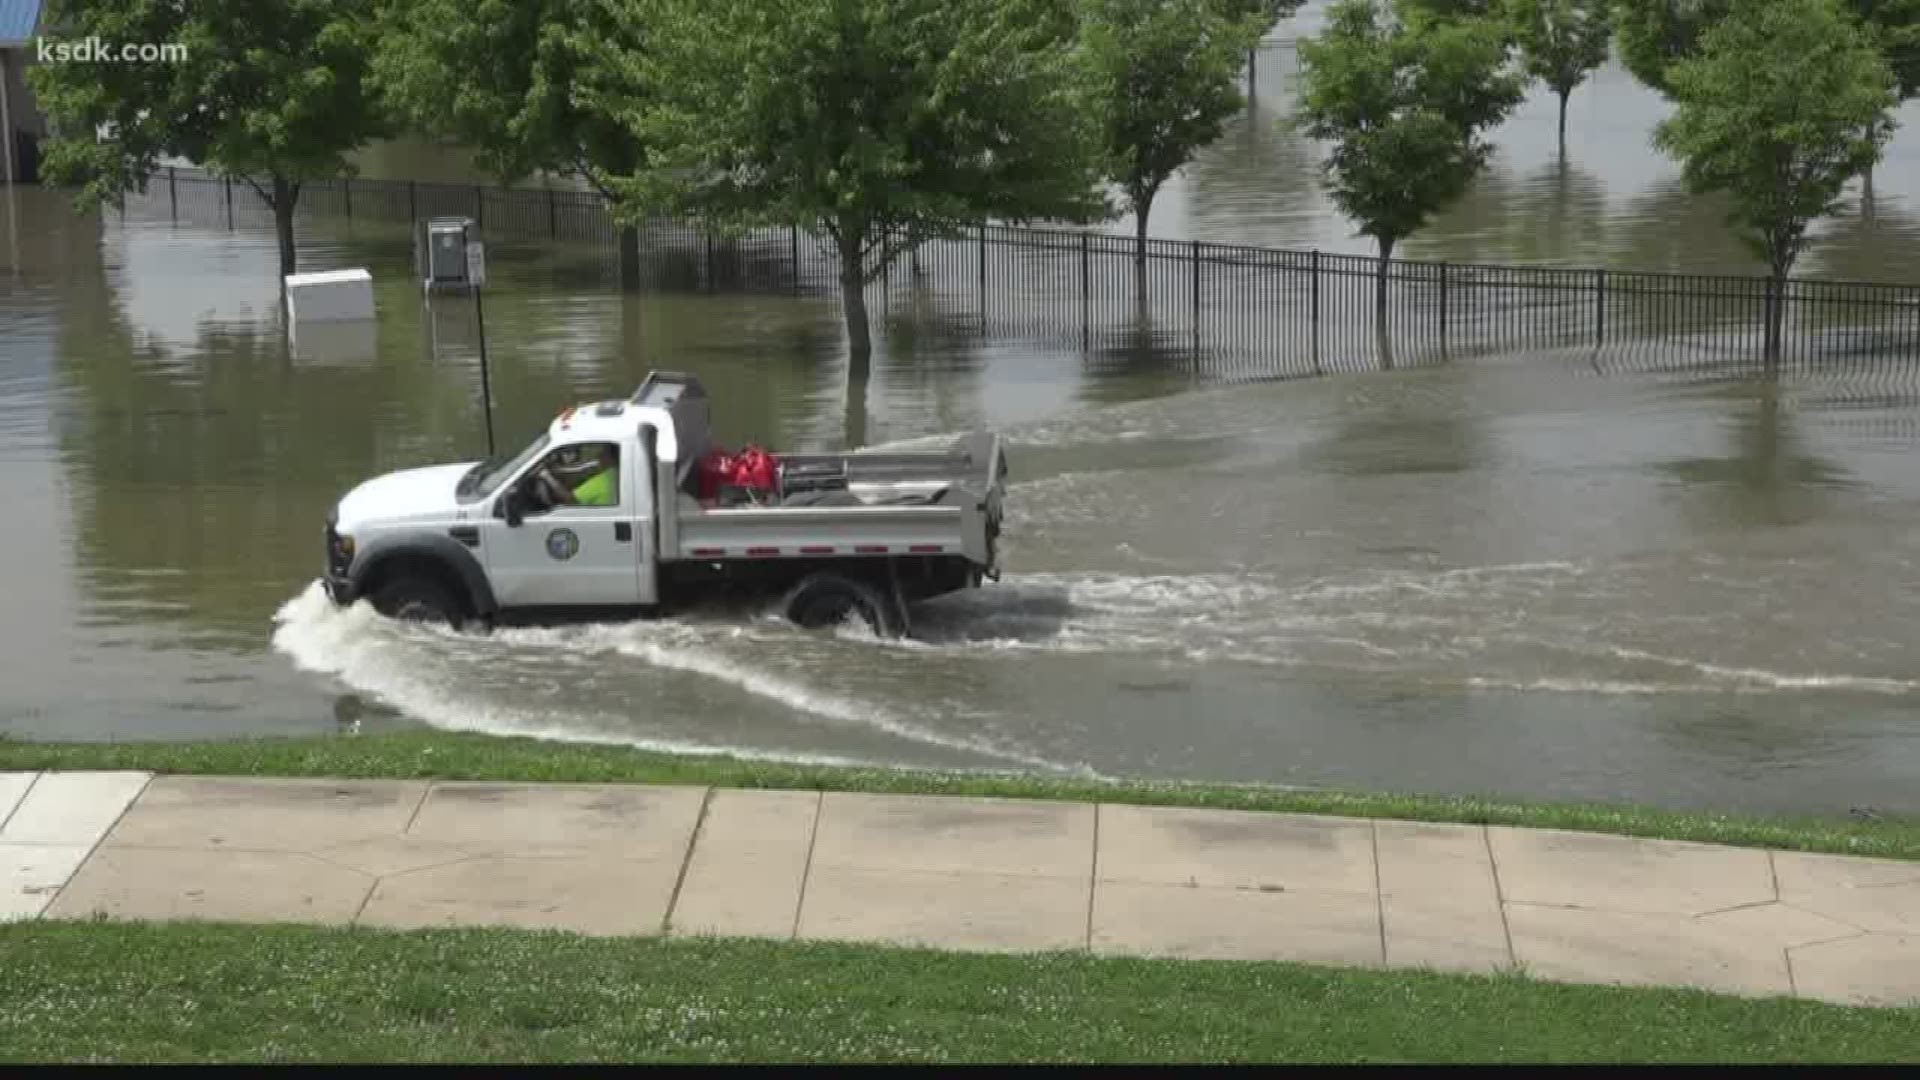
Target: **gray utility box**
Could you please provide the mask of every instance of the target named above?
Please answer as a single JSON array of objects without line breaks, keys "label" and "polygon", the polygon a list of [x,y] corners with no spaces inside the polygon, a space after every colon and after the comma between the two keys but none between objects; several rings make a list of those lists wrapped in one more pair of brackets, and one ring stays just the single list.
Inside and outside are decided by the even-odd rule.
[{"label": "gray utility box", "polygon": [[469,239],[478,239],[474,232],[475,222],[469,217],[437,217],[426,220],[416,240],[423,286],[426,290],[470,288],[474,283],[470,278],[466,245]]}]

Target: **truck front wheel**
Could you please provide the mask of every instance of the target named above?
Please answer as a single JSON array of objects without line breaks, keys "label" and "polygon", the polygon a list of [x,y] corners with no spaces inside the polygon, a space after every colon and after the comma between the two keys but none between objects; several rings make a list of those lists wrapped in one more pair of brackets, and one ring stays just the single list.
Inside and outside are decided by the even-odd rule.
[{"label": "truck front wheel", "polygon": [[464,621],[460,604],[446,588],[432,579],[408,574],[395,577],[380,586],[371,597],[371,605],[382,615],[399,621],[441,625],[459,629]]},{"label": "truck front wheel", "polygon": [[822,572],[811,575],[799,582],[787,595],[783,603],[783,611],[790,621],[805,629],[818,629],[836,626],[856,615],[866,621],[876,634],[885,637],[898,637],[903,629],[894,605],[882,592],[867,584],[838,574]]}]

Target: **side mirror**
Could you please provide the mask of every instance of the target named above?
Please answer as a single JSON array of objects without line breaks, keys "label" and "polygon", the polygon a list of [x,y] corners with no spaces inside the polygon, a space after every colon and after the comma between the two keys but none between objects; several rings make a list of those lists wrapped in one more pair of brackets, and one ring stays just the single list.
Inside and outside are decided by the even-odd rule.
[{"label": "side mirror", "polygon": [[499,504],[499,513],[509,527],[518,528],[524,520],[524,496],[520,488],[515,486],[504,493]]}]

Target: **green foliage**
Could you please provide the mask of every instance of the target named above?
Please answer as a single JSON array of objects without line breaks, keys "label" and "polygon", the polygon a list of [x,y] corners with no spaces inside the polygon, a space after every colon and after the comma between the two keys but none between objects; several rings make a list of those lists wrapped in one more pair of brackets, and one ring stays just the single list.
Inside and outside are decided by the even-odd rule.
[{"label": "green foliage", "polygon": [[1857,15],[1891,67],[1897,83],[1899,96],[1904,99],[1920,96],[1920,0],[1848,0],[1847,7]]},{"label": "green foliage", "polygon": [[[1622,62],[1639,81],[1670,96],[1668,70],[1677,61],[1698,54],[1705,32],[1746,3],[1741,0],[1614,0],[1616,26]],[[1893,69],[1901,98],[1920,96],[1920,0],[1843,0],[1841,7],[1856,18]]]},{"label": "green foliage", "polygon": [[[1085,218],[1104,209],[1097,193],[1100,157],[1085,83],[1053,0],[599,0],[618,35],[592,49],[602,79],[580,93],[589,112],[621,124],[650,149],[643,166],[627,176],[602,170],[601,180],[620,197],[623,217],[657,206],[700,214],[724,226],[777,221],[820,229],[836,241],[853,270],[869,281],[907,244],[906,229],[919,238],[947,234],[985,219]],[[645,33],[645,50],[626,44]]]},{"label": "green foliage", "polygon": [[1447,18],[1415,18],[1403,23],[1387,5],[1369,0],[1346,0],[1330,11],[1328,29],[1319,39],[1301,44],[1305,86],[1300,114],[1303,130],[1316,139],[1336,144],[1325,165],[1335,202],[1387,251],[1465,191],[1492,151],[1479,134],[1503,121],[1523,97],[1523,81],[1508,69],[1506,43],[1493,20],[1469,13]]},{"label": "green foliage", "polygon": [[1678,109],[1656,129],[1655,144],[1682,162],[1685,182],[1692,192],[1723,192],[1731,199],[1730,223],[1781,278],[1805,246],[1810,223],[1832,212],[1846,183],[1874,163],[1889,126],[1885,116],[1895,103],[1894,77],[1872,40],[1833,0],[1742,0],[1741,6],[1702,36],[1700,55],[1673,63],[1666,77]]},{"label": "green foliage", "polygon": [[[1081,0],[1081,49],[1100,101],[1101,132],[1107,175],[1122,189],[1145,237],[1145,221],[1157,190],[1199,150],[1219,138],[1224,121],[1245,104],[1236,82],[1244,56],[1263,34],[1268,13],[1259,5],[1231,4],[1218,0]],[[1246,9],[1229,16],[1227,7]]]},{"label": "green foliage", "polygon": [[1327,30],[1320,37],[1300,43],[1304,88],[1298,123],[1309,136],[1333,145],[1324,165],[1332,197],[1363,234],[1377,239],[1384,255],[1462,193],[1485,164],[1491,150],[1477,134],[1500,119],[1519,98],[1518,80],[1503,72],[1504,49],[1475,21],[1414,27],[1399,24],[1378,0],[1344,0],[1329,11]]},{"label": "green foliage", "polygon": [[1737,0],[1614,0],[1614,26],[1622,64],[1643,84],[1664,94],[1669,94],[1668,70],[1676,62],[1697,53],[1704,33],[1734,9]]},{"label": "green foliage", "polygon": [[1608,59],[1611,34],[1608,0],[1509,0],[1506,12],[1529,74],[1542,81],[1557,94],[1565,97]]},{"label": "green foliage", "polygon": [[346,154],[387,130],[366,79],[372,43],[371,0],[126,0],[52,0],[44,20],[72,39],[96,36],[108,42],[178,43],[187,49],[184,61],[150,63],[46,63],[30,67],[28,77],[57,134],[45,147],[44,169],[51,183],[79,185],[82,204],[95,205],[141,187],[163,157],[182,156],[217,172],[238,176],[269,175],[292,182],[347,173]]},{"label": "green foliage", "polygon": [[[380,43],[373,66],[376,83],[393,110],[421,131],[455,140],[476,150],[482,166],[507,183],[539,170],[590,177],[595,166],[618,172],[630,171],[640,162],[639,145],[627,129],[578,106],[573,87],[593,77],[586,41],[615,39],[620,32],[595,0],[383,0]],[[634,48],[638,39],[628,36],[619,43]]]},{"label": "green foliage", "polygon": [[1499,126],[1525,98],[1526,79],[1509,61],[1509,27],[1502,19],[1475,17],[1412,25],[1409,29],[1416,59],[1413,65],[1413,93],[1431,103],[1439,112],[1453,122],[1461,138],[1471,143],[1479,133]]}]

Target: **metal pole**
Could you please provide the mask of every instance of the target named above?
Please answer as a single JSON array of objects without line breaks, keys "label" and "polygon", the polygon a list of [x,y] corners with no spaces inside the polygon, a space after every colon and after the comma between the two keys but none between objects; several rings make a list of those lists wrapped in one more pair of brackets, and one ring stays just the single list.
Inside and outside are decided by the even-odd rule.
[{"label": "metal pole", "polygon": [[1441,354],[1443,358],[1447,355],[1448,341],[1448,293],[1447,264],[1443,261],[1438,265],[1439,283],[1439,333]]},{"label": "metal pole", "polygon": [[489,458],[495,455],[495,444],[490,383],[490,370],[486,342],[483,299],[484,287],[476,283],[474,290],[479,339],[484,414],[487,439],[487,451]]},{"label": "metal pole", "polygon": [[11,119],[8,85],[10,66],[8,50],[0,49],[0,144],[0,156],[5,156],[5,176],[8,228],[10,270],[17,274],[19,269],[17,234],[17,213],[15,199],[15,169],[16,145]]},{"label": "metal pole", "polygon": [[550,238],[557,239],[557,197],[553,188],[548,185],[547,192],[547,198],[549,214]]},{"label": "metal pole", "polygon": [[170,166],[168,170],[168,185],[170,205],[170,220],[176,223],[178,219],[177,204],[177,168]]},{"label": "metal pole", "polygon": [[801,283],[801,275],[799,259],[798,230],[797,224],[792,224],[790,228],[790,257],[792,277],[792,286],[795,294],[800,293]]},{"label": "metal pole", "polygon": [[230,231],[234,228],[232,179],[230,175],[224,175],[223,180],[224,195],[226,208],[227,225]]}]

